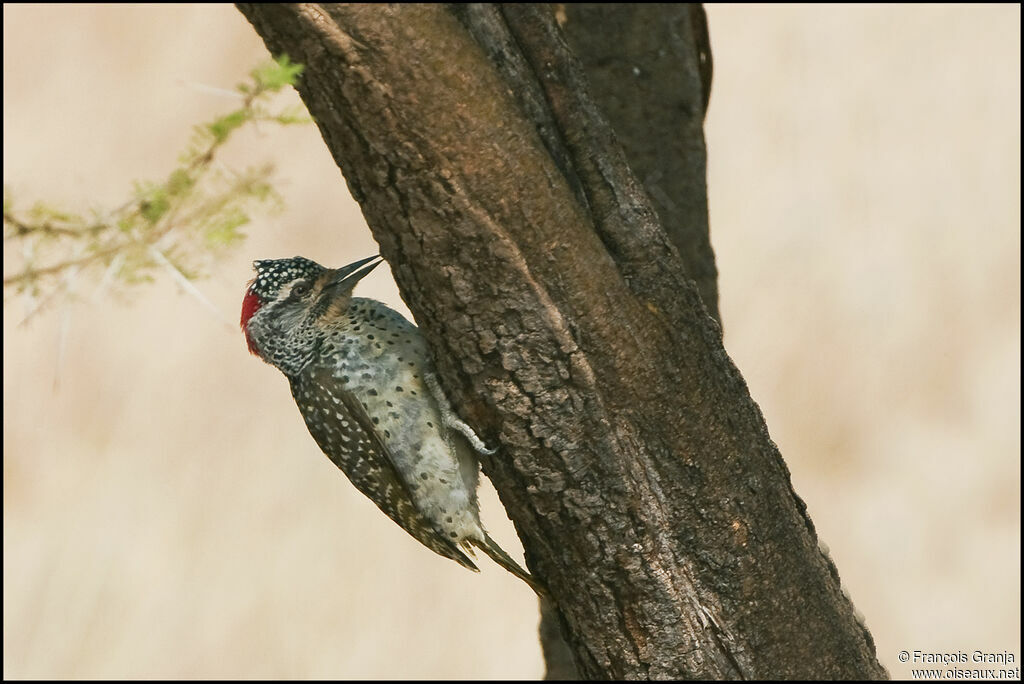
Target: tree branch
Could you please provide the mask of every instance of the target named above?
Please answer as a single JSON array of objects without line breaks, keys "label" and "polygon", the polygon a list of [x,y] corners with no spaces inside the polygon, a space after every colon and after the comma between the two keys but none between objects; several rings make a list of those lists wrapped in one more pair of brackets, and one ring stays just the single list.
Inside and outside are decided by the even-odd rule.
[{"label": "tree branch", "polygon": [[642,182],[664,228],[682,258],[688,275],[695,281],[709,314],[721,324],[718,308],[717,271],[709,237],[706,180],[706,153],[702,126],[711,86],[711,55],[704,12],[700,4],[609,3],[605,4],[572,3],[565,5],[565,38],[580,61],[590,84],[590,94],[608,120],[626,154],[631,169]]}]

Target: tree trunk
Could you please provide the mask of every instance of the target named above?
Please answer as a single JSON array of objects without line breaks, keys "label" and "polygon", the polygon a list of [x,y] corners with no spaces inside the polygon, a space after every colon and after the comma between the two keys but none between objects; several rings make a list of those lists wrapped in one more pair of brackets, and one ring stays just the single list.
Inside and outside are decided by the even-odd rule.
[{"label": "tree trunk", "polygon": [[[446,390],[464,417],[499,453],[482,461],[524,543],[528,567],[550,590],[554,609],[581,676],[591,678],[884,678],[868,632],[858,621],[829,558],[820,551],[813,527],[745,384],[723,349],[721,336],[686,268],[709,278],[706,227],[692,225],[706,210],[702,169],[686,168],[687,179],[670,185],[639,157],[624,152],[556,22],[551,5],[239,5],[271,50],[306,65],[299,88],[433,350]],[[655,101],[658,88],[687,88],[680,102],[707,102],[692,91],[708,81],[691,75],[652,84],[648,99]],[[637,12],[664,13],[681,28],[678,44],[700,59],[688,18],[669,8],[647,7]],[[627,160],[645,169],[647,186],[672,194],[677,214],[653,205]],[[691,135],[704,105],[684,111],[681,135]],[[564,24],[599,9],[557,9]],[[691,137],[682,143],[686,155],[703,150]],[[701,289],[711,310],[715,305],[706,282]],[[622,139],[643,138],[642,124]],[[588,42],[568,28],[575,45]]]}]

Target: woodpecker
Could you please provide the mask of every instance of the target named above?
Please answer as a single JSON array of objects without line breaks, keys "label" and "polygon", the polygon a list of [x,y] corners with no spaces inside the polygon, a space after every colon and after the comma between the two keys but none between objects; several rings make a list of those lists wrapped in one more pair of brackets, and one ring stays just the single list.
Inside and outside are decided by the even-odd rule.
[{"label": "woodpecker", "polygon": [[356,283],[382,262],[377,255],[331,270],[303,257],[254,261],[255,278],[250,282],[242,303],[241,324],[250,352],[279,369],[288,379],[294,399],[314,440],[331,461],[344,472],[354,486],[408,533],[430,549],[478,572],[471,557],[475,546],[542,595],[543,587],[495,543],[484,529],[479,518],[477,494],[479,464],[472,449],[493,454],[466,423],[456,416],[437,380],[423,336],[415,326],[396,311],[375,300],[351,296]]}]

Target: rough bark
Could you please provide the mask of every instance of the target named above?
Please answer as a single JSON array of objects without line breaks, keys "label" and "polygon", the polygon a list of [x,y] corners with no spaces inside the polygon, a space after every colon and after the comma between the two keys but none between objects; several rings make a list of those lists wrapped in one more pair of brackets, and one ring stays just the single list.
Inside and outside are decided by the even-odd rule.
[{"label": "rough bark", "polygon": [[306,65],[299,88],[433,350],[445,387],[465,418],[500,452],[483,463],[521,537],[530,569],[547,585],[580,674],[587,678],[877,678],[885,675],[827,556],[820,552],[813,527],[745,384],[722,347],[720,330],[705,308],[672,238],[666,233],[547,6],[339,5],[239,5],[271,50]]},{"label": "rough bark", "polygon": [[590,84],[590,93],[607,118],[625,152],[631,168],[643,184],[663,226],[683,260],[688,274],[695,282],[708,312],[721,324],[718,308],[717,271],[709,237],[706,183],[706,151],[702,125],[710,96],[712,62],[706,20],[701,4],[609,3],[605,4],[569,3],[558,16],[568,43],[581,62]]}]

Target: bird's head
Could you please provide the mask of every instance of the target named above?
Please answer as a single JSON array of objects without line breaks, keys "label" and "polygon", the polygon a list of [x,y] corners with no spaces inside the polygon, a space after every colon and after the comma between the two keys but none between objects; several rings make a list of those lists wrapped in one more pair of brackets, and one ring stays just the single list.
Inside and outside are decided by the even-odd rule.
[{"label": "bird's head", "polygon": [[308,362],[333,321],[342,315],[347,307],[355,284],[380,263],[379,255],[360,260],[339,269],[328,269],[304,257],[255,261],[253,265],[256,275],[249,285],[243,300],[240,324],[251,352],[289,375],[295,374]]}]

